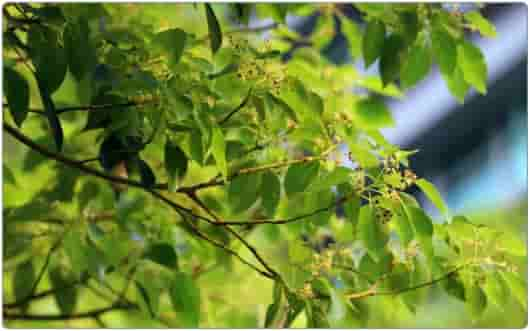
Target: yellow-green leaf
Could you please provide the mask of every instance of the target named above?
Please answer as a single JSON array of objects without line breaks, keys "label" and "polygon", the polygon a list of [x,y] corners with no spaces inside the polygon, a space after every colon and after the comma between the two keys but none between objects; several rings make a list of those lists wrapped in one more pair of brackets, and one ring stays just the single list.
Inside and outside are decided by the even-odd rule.
[{"label": "yellow-green leaf", "polygon": [[487,90],[487,65],[481,50],[470,42],[464,40],[460,42],[457,48],[457,62],[462,71],[463,75],[465,81],[477,89],[481,94],[485,94]]},{"label": "yellow-green leaf", "polygon": [[522,306],[527,310],[527,284],[524,279],[517,274],[509,272],[501,272],[502,277],[503,277],[511,291],[513,295]]},{"label": "yellow-green leaf", "polygon": [[223,134],[222,129],[215,125],[212,129],[211,151],[216,162],[217,168],[224,178],[226,179],[228,175],[228,171],[226,159],[226,145]]},{"label": "yellow-green leaf", "polygon": [[482,36],[491,38],[496,37],[496,27],[492,24],[477,11],[467,12],[464,16],[465,20],[470,24],[472,28],[478,30]]},{"label": "yellow-green leaf", "polygon": [[457,99],[461,103],[463,103],[469,89],[469,85],[464,78],[461,68],[459,66],[455,66],[454,70],[452,74],[446,74],[442,73],[442,76],[446,82],[448,87],[450,91]]},{"label": "yellow-green leaf", "polygon": [[178,314],[179,319],[181,322],[183,327],[196,328],[199,326],[200,316],[200,305],[201,301],[200,294],[200,289],[196,285],[192,277],[179,271],[175,276],[170,289],[170,297],[174,309]]},{"label": "yellow-green leaf", "polygon": [[381,21],[373,20],[368,23],[362,42],[363,56],[365,64],[365,67],[369,67],[379,57],[381,53],[383,48],[386,30],[385,26]]},{"label": "yellow-green leaf", "polygon": [[457,53],[456,44],[454,40],[450,34],[444,29],[440,28],[436,28],[432,30],[431,38],[432,42],[433,54],[439,66],[441,73],[447,76],[451,77],[455,69],[456,64],[457,60]]},{"label": "yellow-green leaf", "polygon": [[354,106],[353,113],[356,122],[362,127],[368,129],[377,129],[387,127],[393,127],[395,123],[391,113],[383,101],[377,98],[371,97],[360,99]]},{"label": "yellow-green leaf", "polygon": [[444,200],[441,195],[437,189],[433,184],[428,181],[424,179],[420,179],[416,181],[416,185],[421,189],[428,198],[436,207],[445,218],[449,217],[449,212]]},{"label": "yellow-green leaf", "polygon": [[385,252],[385,246],[388,238],[385,235],[381,228],[381,224],[376,220],[372,207],[369,205],[360,207],[358,227],[357,225],[358,233],[358,237],[372,259],[378,262],[383,256]]},{"label": "yellow-green leaf", "polygon": [[305,191],[306,189],[312,182],[316,177],[318,173],[319,169],[319,162],[314,162],[302,163],[294,164],[289,167],[285,176],[284,183],[285,191],[288,197],[290,197],[297,193]]},{"label": "yellow-green leaf", "polygon": [[477,320],[482,314],[486,308],[487,304],[487,298],[483,291],[478,284],[474,283],[471,287],[466,290],[466,304],[469,311],[474,320]]}]

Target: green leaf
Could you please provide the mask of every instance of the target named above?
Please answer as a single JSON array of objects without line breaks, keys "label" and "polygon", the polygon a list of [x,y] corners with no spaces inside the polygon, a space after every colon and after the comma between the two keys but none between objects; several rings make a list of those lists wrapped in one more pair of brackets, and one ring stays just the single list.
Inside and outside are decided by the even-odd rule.
[{"label": "green leaf", "polygon": [[207,20],[209,35],[212,54],[215,54],[220,47],[222,43],[222,34],[220,26],[218,21],[212,8],[210,4],[205,3],[205,8]]},{"label": "green leaf", "polygon": [[8,183],[16,186],[17,185],[15,176],[14,175],[11,169],[4,163],[3,162],[2,177],[5,183]]},{"label": "green leaf", "polygon": [[[355,227],[358,221],[358,218],[360,206],[360,197],[355,193],[353,197],[352,197],[342,205],[344,209],[344,213],[348,221]],[[338,184],[338,189],[340,196],[344,197],[349,196],[353,193],[353,187],[348,183]]]},{"label": "green leaf", "polygon": [[341,29],[349,44],[350,53],[353,58],[359,58],[362,54],[362,42],[363,38],[362,36],[362,32],[356,23],[346,17],[341,17]]},{"label": "green leaf", "polygon": [[28,114],[30,97],[29,85],[22,75],[10,68],[4,66],[4,80],[3,84],[4,91],[9,107],[10,112],[17,126],[21,127]]},{"label": "green leaf", "polygon": [[410,222],[403,209],[401,207],[399,211],[394,213],[391,223],[395,225],[397,233],[400,239],[401,243],[404,248],[407,247],[410,242],[414,237],[414,230]]},{"label": "green leaf", "polygon": [[466,305],[470,313],[474,320],[477,320],[482,314],[485,310],[487,305],[487,298],[483,291],[476,282],[467,289],[466,294]]},{"label": "green leaf", "polygon": [[[412,44],[416,40],[419,30],[420,32],[421,26],[418,17],[416,9],[412,8],[410,12],[402,12],[399,14],[400,24],[400,30],[407,44]],[[407,8],[411,8],[410,4],[406,4]]]},{"label": "green leaf", "polygon": [[405,210],[410,220],[414,227],[415,233],[421,236],[431,237],[433,234],[433,226],[432,221],[429,216],[426,215],[424,211],[420,208],[413,206],[409,205],[405,205]]},{"label": "green leaf", "polygon": [[186,44],[186,40],[187,36],[183,30],[176,28],[160,32],[155,35],[153,40],[153,44],[160,49],[169,56],[170,63],[174,65],[178,64],[183,53],[184,48]]},{"label": "green leaf", "polygon": [[526,257],[527,255],[527,248],[526,244],[524,240],[518,236],[510,233],[504,233],[496,239],[496,244],[498,249],[503,251],[513,256]]},{"label": "green leaf", "polygon": [[356,121],[362,128],[369,129],[378,129],[386,127],[393,127],[395,124],[394,120],[392,117],[391,113],[383,101],[377,98],[371,97],[363,98],[354,105],[353,114]]},{"label": "green leaf", "polygon": [[70,285],[76,280],[74,275],[68,272],[61,267],[57,266],[52,268],[49,271],[49,275],[52,286],[55,290],[54,295],[55,300],[62,314],[67,315],[71,315],[75,309],[76,304],[77,300],[77,288]]},{"label": "green leaf", "polygon": [[442,76],[446,82],[448,87],[450,91],[457,99],[461,103],[463,103],[466,95],[469,89],[469,85],[464,78],[462,71],[459,66],[456,66],[452,74],[448,75],[442,73]]},{"label": "green leaf", "polygon": [[69,69],[77,81],[81,81],[91,70],[95,64],[96,58],[95,49],[92,45],[90,39],[90,28],[86,19],[80,18],[77,22],[73,21],[68,23],[65,27],[63,34],[64,46]]},{"label": "green leaf", "polygon": [[517,301],[527,310],[527,284],[524,279],[517,274],[509,272],[501,272],[501,274],[509,288],[512,292]]},{"label": "green leaf", "polygon": [[391,252],[385,249],[382,256],[379,261],[374,261],[374,259],[368,254],[363,255],[359,263],[359,270],[366,278],[372,282],[376,281],[379,278],[383,275],[391,271],[392,266],[393,256]]},{"label": "green leaf", "polygon": [[467,12],[464,16],[465,20],[470,24],[472,28],[478,30],[482,36],[491,38],[496,37],[496,30],[494,25],[492,24],[477,11]]},{"label": "green leaf", "polygon": [[314,161],[312,162],[300,163],[294,164],[289,167],[285,176],[284,183],[285,192],[290,199],[294,194],[305,191],[316,177],[318,174],[320,166],[318,161]]},{"label": "green leaf", "polygon": [[252,9],[253,9],[252,4],[238,3],[234,3],[232,4],[231,4],[239,22],[245,25],[248,25]]},{"label": "green leaf", "polygon": [[179,317],[181,318],[182,326],[188,328],[196,328],[199,326],[200,314],[200,290],[196,285],[192,277],[179,271],[173,281],[170,290],[170,296],[173,307],[176,312],[179,313]]},{"label": "green leaf", "polygon": [[280,327],[279,323],[283,322],[287,308],[285,304],[285,298],[282,294],[283,290],[283,286],[280,282],[276,280],[274,284],[273,293],[273,302],[268,307],[266,313],[265,323],[265,327],[268,328]]},{"label": "green leaf", "polygon": [[329,328],[331,327],[327,318],[323,305],[318,303],[313,300],[305,300],[306,308],[307,324],[307,328]]},{"label": "green leaf", "polygon": [[481,94],[485,94],[487,90],[487,64],[480,48],[467,41],[461,41],[457,48],[457,62],[462,71],[463,75],[465,81],[477,89]]},{"label": "green leaf", "polygon": [[47,24],[50,24],[60,26],[65,23],[65,19],[63,14],[61,8],[54,6],[47,5],[39,8],[33,8],[32,11]]},{"label": "green leaf", "polygon": [[359,217],[359,221],[357,226],[358,238],[360,239],[368,253],[378,263],[385,253],[385,246],[388,239],[381,228],[381,224],[377,220],[374,215],[374,211],[370,205],[365,205],[360,208]]},{"label": "green leaf", "polygon": [[400,70],[400,76],[402,85],[405,89],[413,86],[426,77],[431,68],[431,51],[426,42],[420,38],[410,49],[404,60]]},{"label": "green leaf", "polygon": [[188,160],[185,154],[180,147],[167,140],[165,147],[164,160],[165,167],[169,180],[168,184],[168,188],[170,192],[175,192],[179,186],[179,182],[185,175],[187,171],[188,167]]},{"label": "green leaf", "polygon": [[62,150],[64,135],[62,127],[59,119],[55,109],[55,106],[46,86],[37,76],[37,81],[41,97],[45,112],[55,143],[58,152]]},{"label": "green leaf", "polygon": [[352,158],[360,164],[363,168],[367,169],[376,167],[379,165],[379,161],[377,157],[372,153],[370,149],[350,141],[348,144],[349,149],[352,155]]},{"label": "green leaf", "polygon": [[441,74],[451,77],[455,69],[456,64],[457,60],[457,53],[456,44],[453,38],[447,33],[445,29],[439,28],[433,28],[431,37],[432,41],[433,54],[440,68]]},{"label": "green leaf", "polygon": [[[14,272],[13,277],[13,287],[16,301],[18,302],[25,299],[32,294],[31,291],[36,279],[35,272],[32,260],[28,260],[18,265]],[[27,304],[24,308],[24,311],[27,307]]]},{"label": "green leaf", "polygon": [[140,177],[142,184],[146,187],[150,188],[154,186],[156,182],[156,179],[154,174],[150,167],[144,160],[140,159],[138,161],[138,165],[140,173]]},{"label": "green leaf", "polygon": [[36,69],[36,75],[38,79],[48,92],[50,94],[56,91],[62,83],[66,75],[67,65],[66,52],[59,44],[59,38],[57,32],[50,28],[36,24],[32,24],[28,34],[28,40],[27,44],[30,45],[29,54]]},{"label": "green leaf", "polygon": [[158,304],[153,302],[154,301],[150,298],[153,296],[150,296],[148,291],[139,281],[135,281],[136,288],[137,290],[140,295],[141,300],[137,300],[141,303],[139,305],[142,310],[147,310],[148,315],[152,318],[156,318],[156,311],[158,307]]},{"label": "green leaf", "polygon": [[100,243],[104,238],[105,234],[103,230],[95,223],[89,223],[88,226],[88,230],[87,232],[88,236],[93,243],[96,244]]},{"label": "green leaf", "polygon": [[363,56],[366,68],[370,66],[381,54],[383,48],[385,36],[386,31],[385,26],[382,22],[376,20],[372,20],[368,22],[367,26],[362,42]]},{"label": "green leaf", "polygon": [[261,187],[262,179],[261,173],[257,172],[256,173],[244,174],[236,177],[231,180],[228,189],[228,198],[234,213],[238,213],[246,210],[254,204],[259,197],[259,191]]},{"label": "green leaf", "polygon": [[379,64],[379,71],[382,81],[384,87],[388,84],[392,82],[399,77],[400,70],[401,64],[402,52],[405,46],[404,40],[399,34],[393,34],[385,39]]},{"label": "green leaf", "polygon": [[277,175],[270,171],[264,173],[262,179],[261,190],[262,204],[266,212],[269,217],[273,217],[275,213],[281,197],[281,184],[279,179]]},{"label": "green leaf", "polygon": [[197,129],[193,129],[189,134],[188,146],[189,146],[189,157],[200,165],[203,165],[204,161],[204,151],[203,147],[201,131]]},{"label": "green leaf", "polygon": [[178,264],[177,255],[173,246],[169,244],[165,243],[157,243],[159,244],[154,244],[149,247],[148,251],[144,254],[144,258],[148,259],[159,264],[167,267],[172,270],[178,270]]},{"label": "green leaf", "polygon": [[212,129],[212,135],[211,148],[213,156],[216,162],[217,168],[218,170],[226,180],[228,174],[228,170],[226,158],[226,145],[223,133],[220,127],[214,126]]},{"label": "green leaf", "polygon": [[335,168],[330,172],[322,176],[312,183],[310,187],[309,186],[310,191],[316,192],[330,189],[335,186],[350,181],[350,176],[354,173],[352,169],[340,166]]},{"label": "green leaf", "polygon": [[504,280],[500,274],[496,270],[487,275],[486,282],[483,288],[487,296],[489,302],[491,302],[495,305],[502,310],[504,310],[506,306],[507,302],[507,298],[509,297],[509,292]]},{"label": "green leaf", "polygon": [[415,206],[405,204],[404,208],[408,218],[413,227],[414,231],[419,242],[423,252],[429,261],[432,262],[433,254],[432,237],[434,229],[433,227],[432,220],[425,213],[422,209]]},{"label": "green leaf", "polygon": [[444,200],[439,192],[435,186],[431,183],[425,179],[420,179],[416,181],[416,184],[436,207],[440,212],[446,219],[449,217],[449,212]]}]

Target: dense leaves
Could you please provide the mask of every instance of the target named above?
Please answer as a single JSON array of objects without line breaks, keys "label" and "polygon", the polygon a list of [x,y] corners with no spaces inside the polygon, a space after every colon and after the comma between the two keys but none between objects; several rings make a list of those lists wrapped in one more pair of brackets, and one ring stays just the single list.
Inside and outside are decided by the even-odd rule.
[{"label": "dense leaves", "polygon": [[[487,90],[487,67],[481,50],[467,39],[466,30],[478,31],[482,36],[493,37],[496,29],[477,11],[452,12],[437,4],[354,4],[362,22],[351,20],[350,4],[105,4],[5,4],[4,9],[4,94],[10,116],[4,116],[5,139],[4,181],[4,297],[4,319],[9,327],[25,327],[25,319],[56,319],[59,327],[96,321],[108,327],[227,327],[331,327],[335,328],[370,327],[387,316],[388,308],[419,314],[428,297],[439,294],[433,286],[466,303],[468,315],[479,322],[488,306],[503,308],[515,302],[526,309],[526,282],[520,268],[527,252],[524,242],[504,229],[478,224],[462,216],[452,217],[440,193],[428,179],[418,178],[408,157],[419,151],[401,149],[387,140],[380,130],[396,125],[386,98],[408,98],[406,91],[422,83],[436,62],[451,93],[462,103],[471,87],[484,94]],[[365,73],[344,58],[339,65],[326,56],[340,38],[346,38],[351,61],[362,60],[365,69],[378,61],[377,74]],[[442,218],[431,217],[410,193],[420,191],[439,211]],[[290,23],[292,17],[315,17],[314,30],[300,33]],[[40,293],[54,300],[40,302]],[[267,30],[267,42],[257,37]],[[267,19],[262,27],[254,18]]]},{"label": "dense leaves", "polygon": [[29,87],[27,81],[16,71],[8,67],[4,69],[4,81],[3,85],[6,98],[10,107],[10,111],[17,126],[21,127],[28,114],[29,106]]}]

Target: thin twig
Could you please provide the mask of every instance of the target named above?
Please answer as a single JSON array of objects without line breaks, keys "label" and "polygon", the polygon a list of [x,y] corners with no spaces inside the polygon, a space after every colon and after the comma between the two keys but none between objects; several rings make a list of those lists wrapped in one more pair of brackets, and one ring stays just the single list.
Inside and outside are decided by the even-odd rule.
[{"label": "thin twig", "polygon": [[396,295],[421,288],[431,286],[450,277],[454,274],[459,272],[462,269],[470,265],[469,263],[460,266],[444,275],[440,277],[427,282],[421,283],[410,287],[384,292],[378,292],[377,289],[378,281],[382,279],[380,279],[376,282],[367,290],[355,293],[347,294],[345,298],[352,299],[360,299],[365,297],[374,296],[381,296]]},{"label": "thin twig", "polygon": [[[125,103],[113,104],[88,105],[74,106],[59,108],[56,109],[56,113],[59,114],[76,111],[103,111],[113,109],[117,109],[142,106],[149,104],[155,104],[159,101],[156,99],[149,99],[151,100],[141,102],[135,101],[130,101]],[[40,113],[44,114],[44,110],[40,109],[29,109],[30,112],[36,113]],[[9,104],[4,103],[2,107],[9,107]]]},{"label": "thin twig", "polygon": [[2,305],[6,308],[12,308],[22,306],[29,302],[29,301],[33,300],[34,294],[48,267],[52,256],[56,249],[59,247],[62,240],[60,239],[51,247],[46,256],[45,261],[39,272],[38,276],[32,285],[30,290],[27,295],[23,298],[15,302],[8,304]]},{"label": "thin twig", "polygon": [[108,307],[93,310],[81,313],[52,315],[50,314],[25,314],[9,313],[4,311],[3,318],[9,320],[46,320],[50,321],[63,320],[79,319],[88,318],[94,318],[98,316],[111,311],[120,310],[126,310],[135,309],[135,307],[130,305],[125,305],[121,304],[117,305],[116,304]]},{"label": "thin twig", "polygon": [[[238,258],[241,262],[250,267],[262,275],[268,278],[274,278],[274,276],[260,269],[240,256],[237,252],[210,238],[203,233],[196,227],[194,223],[189,220],[185,213],[193,217],[199,217],[199,216],[192,214],[191,211],[175,203],[161,194],[153,190],[149,190],[149,192],[160,200],[164,202],[174,209],[181,217],[186,224],[190,227],[194,234],[210,243],[211,244],[226,251],[228,253]],[[205,220],[211,223],[216,223],[206,218],[201,217],[201,219]]]},{"label": "thin twig", "polygon": [[[245,174],[250,174],[259,172],[269,170],[286,167],[295,164],[310,162],[319,160],[323,159],[336,148],[336,145],[333,145],[322,153],[322,154],[314,156],[307,156],[300,158],[291,160],[281,161],[273,163],[260,166],[252,167],[241,169],[228,176],[227,182],[235,178]],[[176,191],[184,193],[192,191],[197,191],[211,187],[224,185],[225,181],[220,176],[216,176],[216,177],[208,181],[190,186],[186,187],[181,187]],[[165,183],[154,186],[158,189],[167,189],[167,183]]]}]

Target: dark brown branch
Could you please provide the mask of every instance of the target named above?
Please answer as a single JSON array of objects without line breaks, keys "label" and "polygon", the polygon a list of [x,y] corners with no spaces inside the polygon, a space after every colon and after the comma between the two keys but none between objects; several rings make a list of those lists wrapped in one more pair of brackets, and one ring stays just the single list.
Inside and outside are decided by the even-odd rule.
[{"label": "dark brown branch", "polygon": [[427,282],[422,283],[409,287],[387,292],[378,292],[377,295],[396,295],[407,292],[415,290],[421,288],[431,286],[448,278],[457,273],[464,268],[470,265],[470,263],[468,263],[460,266],[444,275],[440,277]]},{"label": "dark brown branch", "polygon": [[128,310],[135,309],[135,307],[131,305],[115,304],[108,307],[93,310],[81,313],[71,314],[60,314],[56,315],[48,314],[25,314],[9,313],[4,311],[3,318],[7,320],[45,320],[50,321],[65,320],[78,319],[89,318],[93,318],[111,311],[120,310]]},{"label": "dark brown branch", "polygon": [[36,279],[32,285],[30,290],[27,296],[15,302],[8,304],[2,305],[6,308],[10,308],[19,307],[24,305],[30,301],[34,299],[34,294],[39,284],[43,277],[45,272],[49,265],[51,257],[57,248],[59,247],[62,240],[58,240],[51,248],[47,254],[43,265],[40,270],[38,275]]},{"label": "dark brown branch", "polygon": [[[268,264],[258,252],[256,248],[254,247],[247,241],[238,233],[229,226],[224,227],[234,236],[249,250],[250,250],[253,255],[268,272],[275,277],[279,274],[273,269]],[[224,225],[225,223],[218,218],[200,199],[196,194],[196,192],[193,192],[187,195],[206,212],[213,217],[215,221],[214,225]]]},{"label": "dark brown branch", "polygon": [[30,148],[47,157],[63,163],[71,167],[76,168],[88,174],[113,182],[124,184],[135,187],[145,189],[144,185],[140,182],[120,177],[115,177],[89,167],[84,165],[83,161],[79,161],[68,158],[58,153],[51,151],[36,143],[13,127],[5,123],[3,125],[5,130],[13,137]]},{"label": "dark brown branch", "polygon": [[[125,103],[115,104],[88,105],[76,106],[65,107],[56,109],[56,113],[59,114],[76,111],[103,111],[113,109],[117,109],[133,107],[142,106],[148,104],[155,104],[159,101],[153,98],[152,100],[140,102],[134,101],[130,101]],[[29,112],[35,113],[44,114],[44,110],[40,109],[30,109]],[[9,107],[9,105],[4,103],[2,107]]]},{"label": "dark brown branch", "polygon": [[188,214],[192,217],[196,217],[206,221],[212,224],[215,224],[215,222],[203,217],[198,216],[194,214],[188,209],[181,206],[175,203],[161,194],[153,190],[149,190],[150,193],[171,207],[180,215],[183,220],[190,228],[193,233],[211,244],[226,251],[228,253],[238,258],[241,262],[250,267],[262,275],[268,278],[274,278],[274,276],[258,268],[251,263],[247,261],[236,252],[220,243],[217,242],[204,234],[196,227],[194,223],[190,221],[184,213]]},{"label": "dark brown branch", "polygon": [[[27,302],[36,300],[52,295],[60,289],[51,288],[53,289],[46,290],[41,292],[37,294],[34,294],[29,297],[25,300],[21,300],[20,302],[9,303],[9,304],[4,303],[3,306],[4,309],[10,309],[19,307],[23,305]],[[70,288],[78,285],[83,283],[80,281],[75,281],[61,288],[61,290],[64,289]]]},{"label": "dark brown branch", "polygon": [[365,297],[374,296],[379,296],[396,295],[421,288],[431,286],[448,278],[457,273],[462,269],[470,265],[469,263],[462,265],[438,278],[434,279],[430,281],[418,284],[414,286],[409,287],[385,292],[377,292],[377,282],[372,285],[368,290],[363,291],[346,295],[346,298],[351,299],[360,299]]},{"label": "dark brown branch", "polygon": [[[229,175],[227,180],[229,181],[239,176],[246,174],[250,174],[263,171],[286,167],[294,164],[310,162],[319,160],[324,158],[337,146],[332,146],[332,147],[323,152],[322,154],[314,156],[308,156],[296,159],[284,161],[281,161],[265,165],[241,169],[230,175]],[[177,192],[185,193],[190,192],[197,191],[211,187],[224,185],[225,183],[221,177],[222,176],[216,176],[216,177],[206,182],[197,184],[191,186],[178,188]],[[167,189],[167,183],[155,185],[157,189]]]},{"label": "dark brown branch", "polygon": [[[110,181],[116,182],[140,188],[145,190],[166,203],[179,213],[186,212],[186,213],[194,216],[191,211],[173,202],[157,192],[149,189],[145,187],[139,182],[134,181],[118,177],[111,176],[86,166],[79,162],[65,157],[57,153],[51,151],[35,143],[30,139],[9,125],[4,122],[4,128],[8,133],[21,142],[34,150],[48,157],[64,163],[65,164],[83,171],[94,176]],[[263,271],[258,269],[250,263],[245,260],[234,251],[210,239],[197,229],[193,225],[186,217],[182,217],[191,227],[195,229],[194,233],[204,239],[216,246],[225,250],[231,254],[237,257],[244,263],[250,266],[266,277],[271,278],[271,275]],[[210,222],[212,222],[208,219],[203,217],[195,216]]]},{"label": "dark brown branch", "polygon": [[250,225],[271,224],[285,224],[294,222],[302,220],[318,214],[324,212],[328,211],[333,208],[339,206],[349,200],[352,197],[344,197],[339,199],[328,206],[320,208],[306,214],[301,215],[294,217],[285,219],[273,220],[275,219],[263,220],[239,221],[222,221],[222,223],[217,223],[214,225],[235,225],[246,226]]}]

